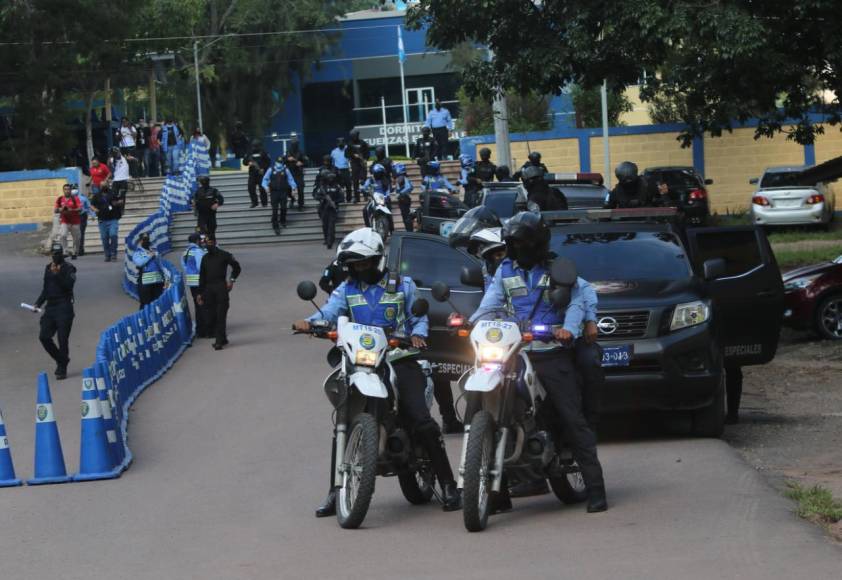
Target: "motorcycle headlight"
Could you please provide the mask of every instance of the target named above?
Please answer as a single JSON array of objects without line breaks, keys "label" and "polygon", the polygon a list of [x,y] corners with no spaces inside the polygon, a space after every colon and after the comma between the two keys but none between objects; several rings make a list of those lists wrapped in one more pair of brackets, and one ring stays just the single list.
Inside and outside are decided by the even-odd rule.
[{"label": "motorcycle headlight", "polygon": [[818,275],[807,276],[796,278],[786,282],[784,285],[785,292],[789,292],[806,288],[812,285],[822,274],[816,274]]},{"label": "motorcycle headlight", "polygon": [[671,331],[694,326],[702,323],[708,320],[710,315],[710,310],[708,305],[700,300],[691,302],[680,304],[675,307],[670,326]]},{"label": "motorcycle headlight", "polygon": [[356,353],[355,360],[355,364],[361,366],[367,366],[371,367],[375,366],[377,359],[377,353],[373,351],[361,350]]},{"label": "motorcycle headlight", "polygon": [[504,351],[501,347],[489,346],[485,346],[480,349],[480,362],[498,362],[502,361],[504,355]]}]

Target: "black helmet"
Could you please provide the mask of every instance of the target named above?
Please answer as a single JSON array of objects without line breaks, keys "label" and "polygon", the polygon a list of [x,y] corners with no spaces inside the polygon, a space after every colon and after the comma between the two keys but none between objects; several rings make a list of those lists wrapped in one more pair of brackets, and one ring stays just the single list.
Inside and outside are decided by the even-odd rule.
[{"label": "black helmet", "polygon": [[485,161],[489,160],[491,155],[491,150],[485,147],[480,149],[479,154],[480,158]]},{"label": "black helmet", "polygon": [[328,166],[332,165],[332,157],[329,155],[323,155],[322,161],[323,165]]},{"label": "black helmet", "polygon": [[198,233],[193,233],[188,236],[188,241],[189,243],[198,244],[200,240],[200,234]]},{"label": "black helmet", "polygon": [[539,180],[543,180],[544,176],[544,172],[542,168],[536,165],[530,165],[523,169],[521,173],[521,177],[524,184],[530,184],[534,182]]},{"label": "black helmet", "polygon": [[498,181],[511,181],[512,178],[510,168],[506,165],[501,165],[496,168],[495,172],[495,176]]},{"label": "black helmet", "polygon": [[422,134],[426,136],[428,136],[431,132],[431,128],[427,126],[423,126],[425,127],[422,127]]},{"label": "black helmet", "polygon": [[529,162],[534,165],[539,165],[541,162],[542,157],[540,152],[535,151],[529,153],[528,158]]},{"label": "black helmet", "polygon": [[209,186],[210,182],[210,179],[208,175],[201,175],[203,176],[199,176],[198,181],[201,186],[205,187]]},{"label": "black helmet", "polygon": [[360,134],[358,130],[352,130],[349,135],[352,141],[353,139],[354,141],[358,139]]},{"label": "black helmet", "polygon": [[338,137],[336,140],[337,145],[338,147],[342,147],[345,145],[345,141],[344,137]]},{"label": "black helmet", "polygon": [[478,206],[466,212],[454,225],[448,238],[449,244],[453,247],[462,246],[467,248],[472,235],[481,230],[489,228],[501,227],[501,222],[497,215],[490,209],[486,206]]},{"label": "black helmet", "polygon": [[336,174],[330,169],[322,169],[319,174],[320,180],[325,182],[330,183],[336,180]]},{"label": "black helmet", "polygon": [[383,146],[377,146],[375,149],[375,154],[377,158],[380,158],[385,157],[386,152],[385,151],[385,147]]},{"label": "black helmet", "polygon": [[638,176],[638,169],[637,165],[629,161],[624,161],[617,166],[615,170],[615,174],[618,180],[622,184],[630,183],[636,180]]},{"label": "black helmet", "polygon": [[525,211],[517,214],[511,218],[504,224],[502,234],[507,247],[507,252],[510,257],[515,260],[523,267],[530,268],[547,257],[549,252],[550,231],[540,213]]}]

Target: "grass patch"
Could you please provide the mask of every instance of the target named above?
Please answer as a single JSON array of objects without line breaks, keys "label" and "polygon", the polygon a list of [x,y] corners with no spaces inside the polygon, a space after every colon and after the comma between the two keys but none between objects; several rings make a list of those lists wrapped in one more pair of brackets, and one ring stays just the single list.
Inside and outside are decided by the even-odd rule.
[{"label": "grass patch", "polygon": [[767,237],[771,243],[785,243],[802,241],[807,240],[838,240],[842,241],[842,229],[833,229],[829,231],[818,231],[814,229],[810,229],[806,228],[792,228],[785,230],[767,230]]},{"label": "grass patch", "polygon": [[835,246],[831,247],[824,247],[805,249],[797,249],[779,248],[774,250],[775,255],[779,266],[782,270],[791,269],[795,267],[814,264],[822,262],[832,261],[842,254],[842,247]]},{"label": "grass patch", "polygon": [[834,524],[842,520],[842,502],[834,498],[829,490],[818,485],[806,487],[790,481],[784,494],[798,503],[797,513],[800,517],[823,524]]}]

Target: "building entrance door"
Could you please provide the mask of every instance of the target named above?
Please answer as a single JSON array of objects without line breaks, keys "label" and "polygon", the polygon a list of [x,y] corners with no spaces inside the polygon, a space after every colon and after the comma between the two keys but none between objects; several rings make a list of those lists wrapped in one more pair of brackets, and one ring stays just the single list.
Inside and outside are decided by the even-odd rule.
[{"label": "building entrance door", "polygon": [[406,90],[406,100],[409,118],[407,122],[424,122],[428,112],[435,102],[435,91],[434,87],[422,87],[420,88],[412,88]]}]

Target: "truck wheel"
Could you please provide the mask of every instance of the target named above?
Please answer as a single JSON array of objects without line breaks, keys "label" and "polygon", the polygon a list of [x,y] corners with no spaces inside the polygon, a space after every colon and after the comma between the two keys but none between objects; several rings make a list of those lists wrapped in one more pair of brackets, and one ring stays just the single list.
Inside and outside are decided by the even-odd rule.
[{"label": "truck wheel", "polygon": [[478,411],[472,419],[467,446],[464,469],[463,504],[463,518],[466,529],[471,532],[482,531],[486,527],[490,511],[490,495],[491,473],[494,463],[494,421],[490,413],[486,411]]},{"label": "truck wheel", "polygon": [[823,298],[816,309],[815,314],[814,326],[817,333],[821,338],[832,340],[842,340],[842,294],[835,294]]},{"label": "truck wheel", "polygon": [[726,375],[723,367],[721,370],[721,378],[713,399],[712,403],[708,406],[694,412],[692,418],[693,423],[692,432],[696,437],[719,438],[722,434],[724,429],[725,409],[725,391]]},{"label": "truck wheel", "polygon": [[354,420],[346,446],[343,482],[337,493],[337,521],[342,528],[351,529],[359,527],[366,516],[374,491],[377,472],[377,462],[379,451],[378,439],[379,427],[374,418],[368,413],[362,413]]}]

